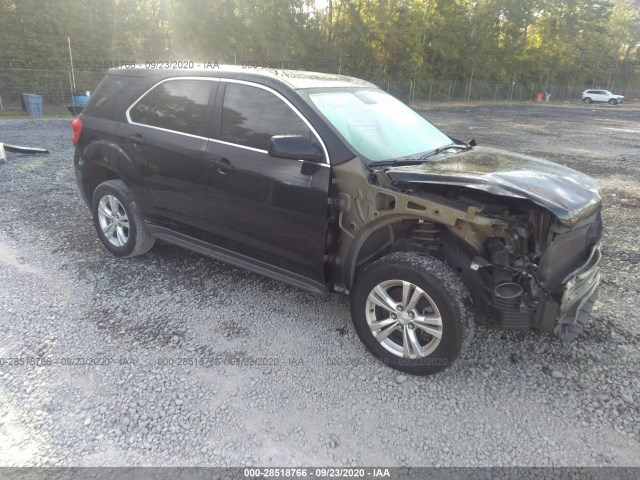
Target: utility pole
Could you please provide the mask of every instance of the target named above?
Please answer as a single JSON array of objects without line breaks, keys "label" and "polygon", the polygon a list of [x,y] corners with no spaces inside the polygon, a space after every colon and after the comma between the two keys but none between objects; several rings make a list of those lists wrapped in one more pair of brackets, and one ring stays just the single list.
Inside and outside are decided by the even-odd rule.
[{"label": "utility pole", "polygon": [[76,89],[75,80],[74,69],[72,57],[71,46],[70,42],[70,38],[68,35],[68,44],[70,60],[71,68],[72,84],[72,88],[73,90],[72,95],[75,94]]},{"label": "utility pole", "polygon": [[514,72],[510,92],[509,99],[510,103],[513,99],[513,91],[515,87],[516,72]]}]

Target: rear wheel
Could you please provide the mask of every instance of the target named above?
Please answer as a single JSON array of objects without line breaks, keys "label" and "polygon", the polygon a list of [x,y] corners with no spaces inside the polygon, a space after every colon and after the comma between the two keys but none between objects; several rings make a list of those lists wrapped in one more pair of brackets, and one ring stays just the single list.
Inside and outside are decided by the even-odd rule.
[{"label": "rear wheel", "polygon": [[391,367],[410,374],[425,375],[436,373],[450,365],[458,356],[465,339],[471,337],[473,326],[469,306],[471,302],[468,291],[456,274],[446,265],[435,258],[412,252],[399,252],[384,257],[367,267],[357,278],[351,304],[351,312],[355,330],[369,351]]},{"label": "rear wheel", "polygon": [[588,97],[583,100],[585,102],[583,103],[590,104],[593,102],[591,98]]},{"label": "rear wheel", "polygon": [[108,250],[116,256],[125,257],[131,257],[144,254],[153,247],[155,240],[146,230],[143,219],[129,190],[121,180],[110,180],[100,184],[95,190],[92,197],[92,210],[95,228],[101,241]]}]

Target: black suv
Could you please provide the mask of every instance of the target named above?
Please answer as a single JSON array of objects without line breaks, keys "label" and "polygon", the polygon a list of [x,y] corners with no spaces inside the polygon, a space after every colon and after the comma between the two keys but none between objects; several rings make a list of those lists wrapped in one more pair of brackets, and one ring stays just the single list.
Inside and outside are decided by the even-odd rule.
[{"label": "black suv", "polygon": [[95,226],[103,245],[116,256],[130,257],[147,252],[158,238],[322,295],[351,294],[351,315],[358,334],[370,352],[395,369],[414,374],[432,374],[451,364],[473,331],[473,322],[521,330],[535,328],[571,341],[588,322],[600,277],[601,199],[595,181],[567,167],[526,156],[464,143],[448,137],[407,106],[368,82],[343,76],[296,71],[240,69],[235,67],[157,70],[141,68],[109,70],[80,117],[73,121],[77,183],[92,212]]}]

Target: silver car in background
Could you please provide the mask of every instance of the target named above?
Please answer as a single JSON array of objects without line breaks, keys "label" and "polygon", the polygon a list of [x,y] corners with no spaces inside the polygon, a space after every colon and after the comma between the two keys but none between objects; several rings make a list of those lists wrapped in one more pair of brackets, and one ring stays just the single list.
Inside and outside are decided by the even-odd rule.
[{"label": "silver car in background", "polygon": [[590,104],[594,102],[602,102],[611,104],[616,105],[624,102],[624,96],[614,94],[607,90],[590,89],[582,92],[581,98],[584,103]]}]

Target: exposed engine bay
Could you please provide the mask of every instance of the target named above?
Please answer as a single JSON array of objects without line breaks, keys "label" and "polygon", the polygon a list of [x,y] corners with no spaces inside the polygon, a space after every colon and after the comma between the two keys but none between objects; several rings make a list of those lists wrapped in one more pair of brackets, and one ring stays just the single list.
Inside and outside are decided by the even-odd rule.
[{"label": "exposed engine bay", "polygon": [[381,169],[370,174],[366,183],[358,179],[357,164],[337,169],[330,232],[336,256],[345,259],[344,265],[333,265],[333,269],[342,269],[347,290],[357,270],[379,257],[395,251],[421,251],[440,259],[456,271],[471,293],[477,323],[524,331],[533,328],[556,334],[565,341],[573,340],[588,323],[600,278],[597,267],[601,257],[599,245],[602,234],[602,223],[599,197],[586,202],[585,207],[564,216],[529,198],[503,191],[499,194],[454,182],[420,181],[420,177],[403,180],[394,179],[393,170]]}]

